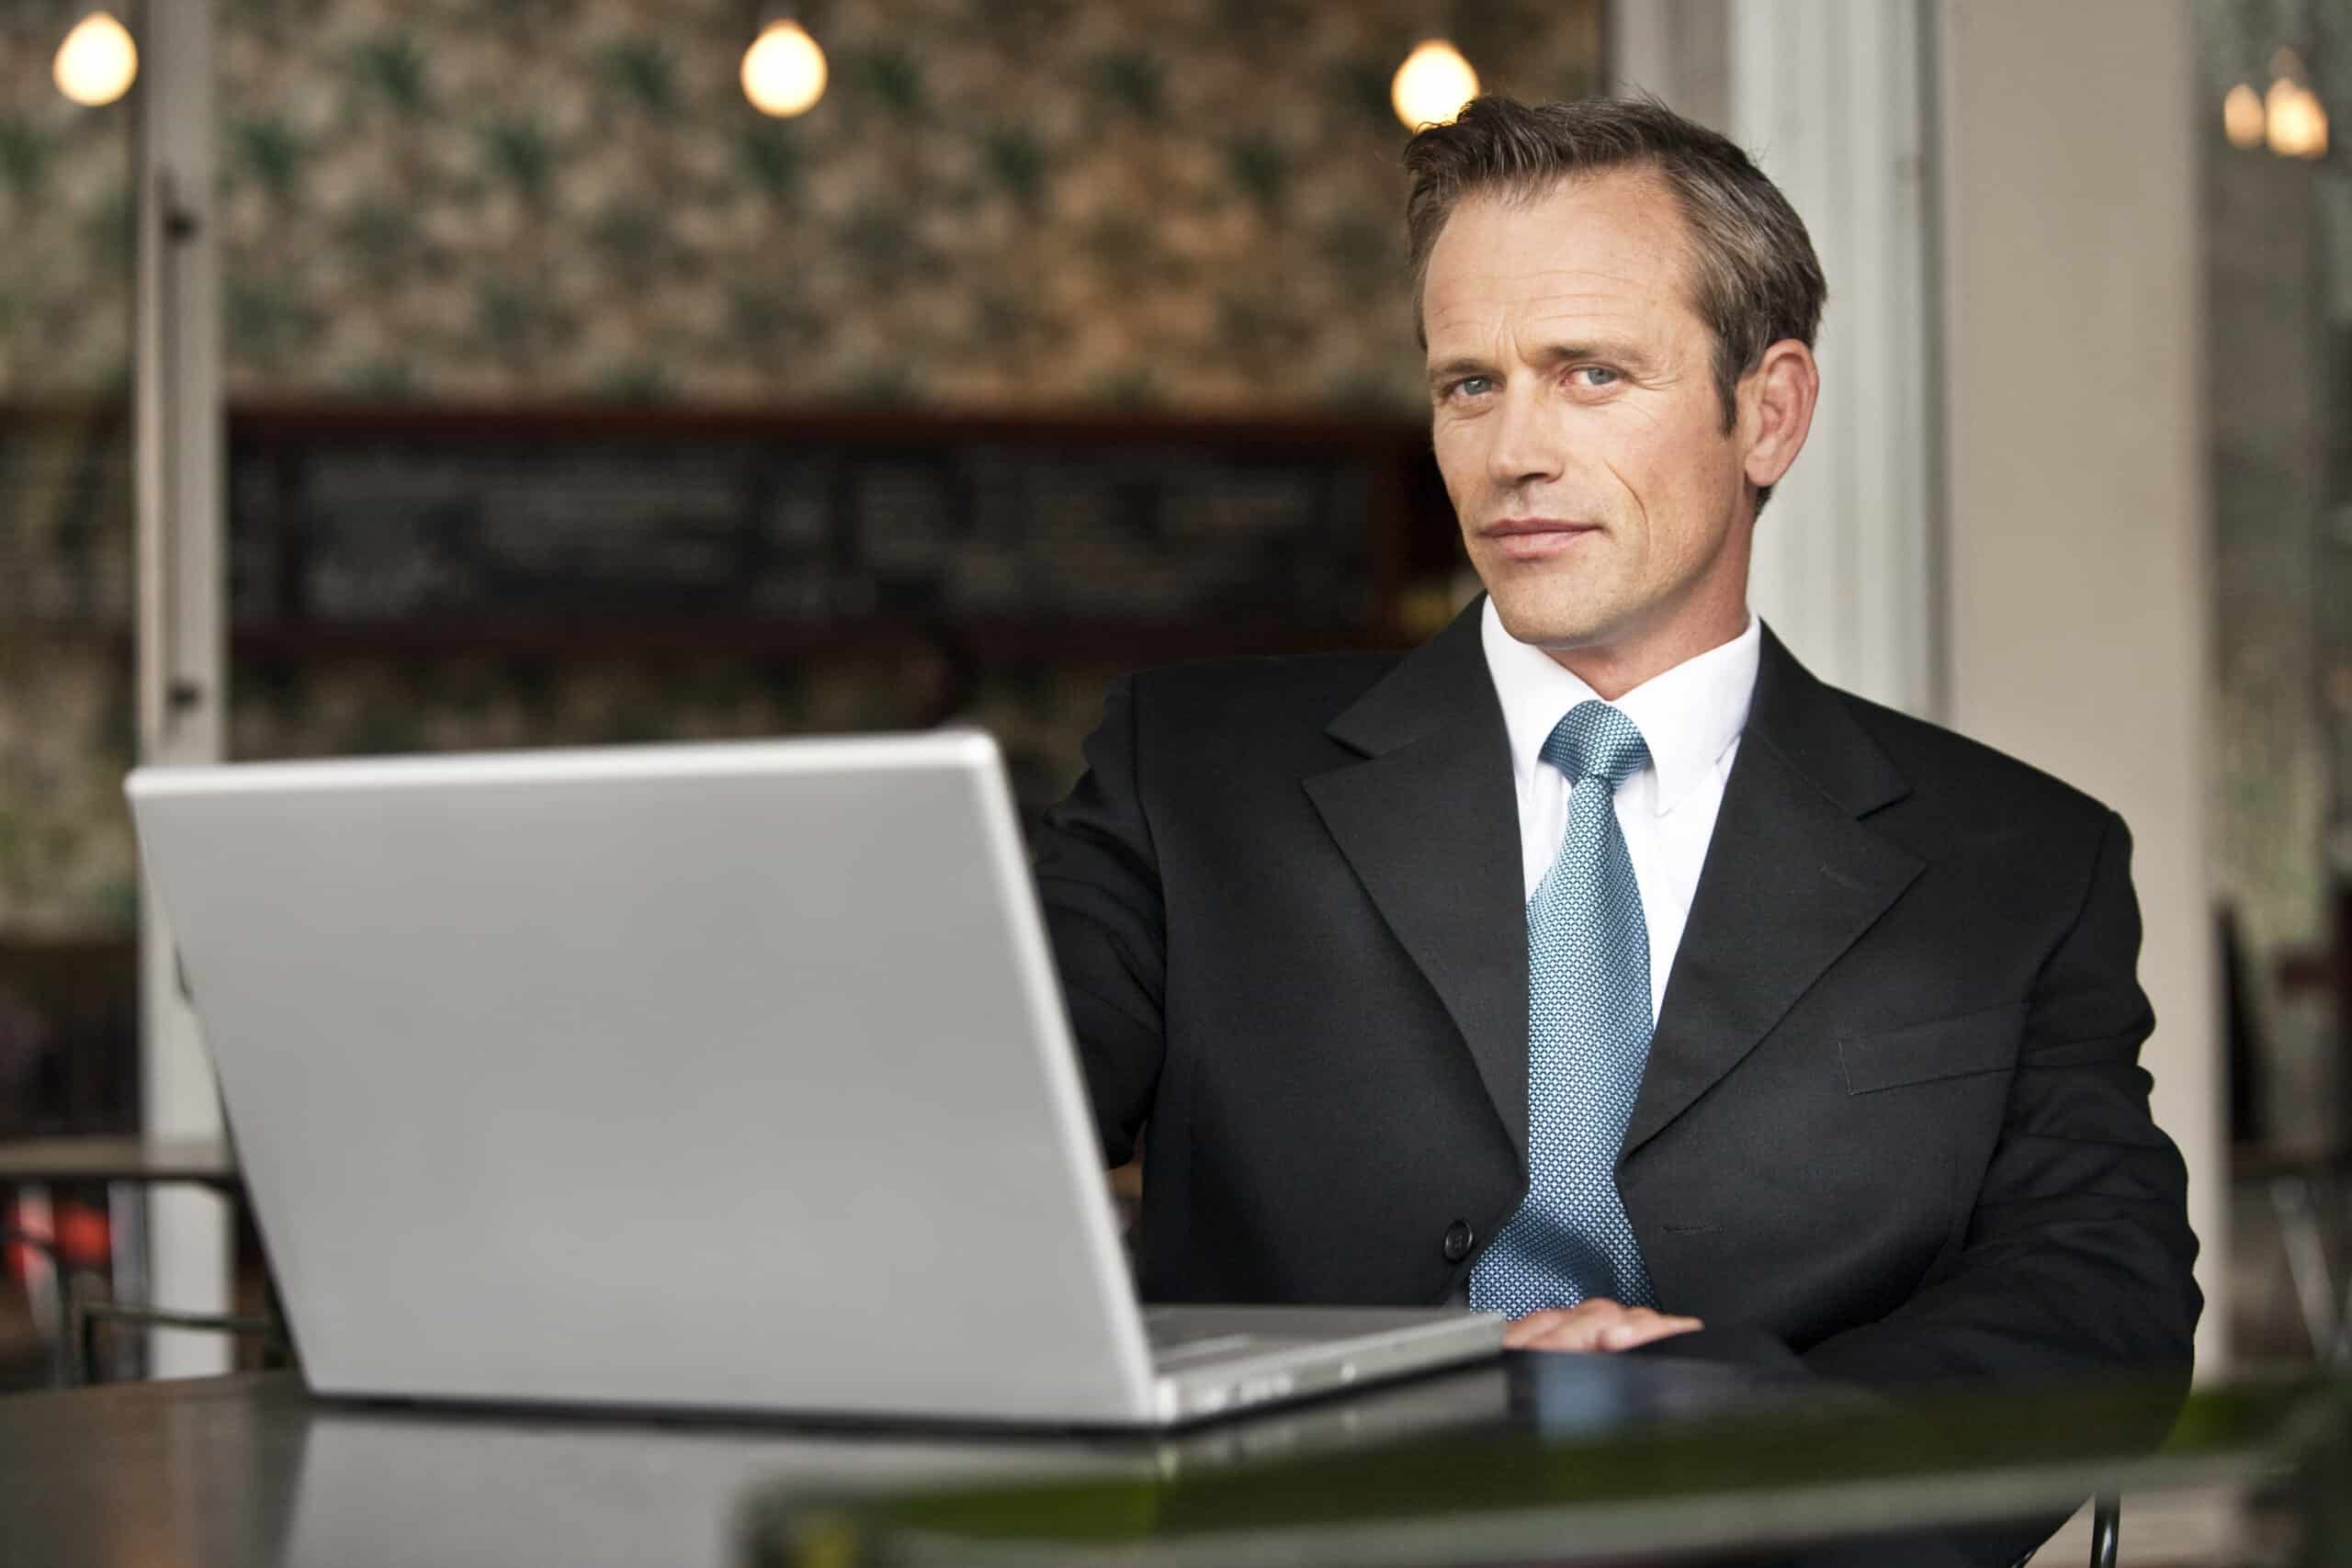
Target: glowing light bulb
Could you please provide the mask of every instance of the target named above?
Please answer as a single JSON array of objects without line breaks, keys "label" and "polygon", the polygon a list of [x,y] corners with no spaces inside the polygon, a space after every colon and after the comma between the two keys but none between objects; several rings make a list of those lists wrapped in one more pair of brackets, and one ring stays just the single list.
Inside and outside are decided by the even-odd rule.
[{"label": "glowing light bulb", "polygon": [[2267,116],[2262,97],[2249,84],[2241,83],[2232,88],[2225,97],[2223,107],[2224,131],[2231,144],[2241,149],[2253,149],[2262,146],[2266,136]]},{"label": "glowing light bulb", "polygon": [[800,115],[813,107],[823,95],[829,79],[825,55],[816,41],[797,21],[784,20],[770,24],[748,48],[741,62],[741,80],[748,100],[762,113],[780,118]]},{"label": "glowing light bulb", "polygon": [[1417,131],[1426,125],[1452,122],[1465,103],[1479,94],[1478,77],[1467,60],[1446,39],[1426,39],[1416,46],[1398,68],[1392,82],[1392,107],[1405,127]]},{"label": "glowing light bulb", "polygon": [[131,35],[114,16],[103,10],[90,13],[73,28],[60,47],[53,63],[53,79],[62,95],[85,107],[101,107],[117,101],[126,94],[137,77],[138,52]]},{"label": "glowing light bulb", "polygon": [[2272,152],[2284,156],[2314,160],[2325,154],[2327,147],[2327,124],[2325,113],[2315,95],[2306,88],[2282,77],[2274,82],[2266,98],[2267,138]]}]

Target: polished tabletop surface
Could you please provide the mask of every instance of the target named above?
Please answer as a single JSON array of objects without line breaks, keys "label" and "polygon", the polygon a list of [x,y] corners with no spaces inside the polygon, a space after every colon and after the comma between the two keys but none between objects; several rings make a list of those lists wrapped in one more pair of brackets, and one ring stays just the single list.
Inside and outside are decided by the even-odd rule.
[{"label": "polished tabletop surface", "polygon": [[[1057,1530],[1090,1502],[1157,1508],[1164,1526],[1217,1526],[1222,1509],[1260,1524],[1302,1510],[1343,1521],[1450,1491],[1449,1472],[1471,1491],[1521,1484],[1557,1494],[1564,1461],[1589,1491],[1615,1483],[1589,1457],[1608,1450],[1653,1453],[1643,1483],[1682,1468],[1750,1511],[1767,1495],[1699,1454],[1640,1447],[1662,1435],[1744,1429],[1753,1448],[1758,1422],[1811,1422],[1809,1442],[1856,1412],[1832,1396],[1755,1372],[1693,1360],[1534,1354],[1165,1437],[889,1429],[878,1427],[506,1411],[455,1411],[313,1399],[288,1372],[21,1394],[0,1399],[0,1563],[70,1565],[546,1563],[715,1563],[899,1561],[888,1552],[809,1555],[808,1499],[887,1518],[909,1498],[942,1498],[928,1524],[1019,1521],[1042,1506]],[[2211,1432],[2255,1434],[2260,1412],[2242,1404],[2207,1410]],[[2058,1483],[2088,1487],[2079,1466]]]},{"label": "polished tabletop surface", "polygon": [[1361,1450],[1433,1434],[1532,1419],[1598,1430],[1736,1408],[1777,1396],[1770,1382],[1706,1363],[1528,1356],[1169,1437],[891,1429],[854,1426],[656,1419],[525,1412],[460,1412],[313,1399],[290,1371],[39,1393],[0,1398],[0,1563],[87,1565],[493,1563],[725,1563],[743,1559],[746,1510],[778,1485],[839,1492],[1063,1476],[1160,1477],[1307,1453]]}]

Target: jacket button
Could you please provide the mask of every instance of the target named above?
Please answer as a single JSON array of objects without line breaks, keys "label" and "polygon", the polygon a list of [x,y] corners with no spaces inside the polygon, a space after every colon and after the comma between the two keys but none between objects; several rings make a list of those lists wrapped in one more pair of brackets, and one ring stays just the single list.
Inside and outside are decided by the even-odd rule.
[{"label": "jacket button", "polygon": [[1465,1221],[1456,1220],[1445,1230],[1442,1246],[1443,1255],[1447,1261],[1458,1263],[1469,1255],[1476,1239],[1472,1227]]}]

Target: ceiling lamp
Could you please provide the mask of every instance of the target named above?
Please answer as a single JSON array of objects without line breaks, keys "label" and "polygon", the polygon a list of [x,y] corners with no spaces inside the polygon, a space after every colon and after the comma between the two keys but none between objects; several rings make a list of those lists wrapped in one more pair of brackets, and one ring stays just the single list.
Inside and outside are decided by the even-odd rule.
[{"label": "ceiling lamp", "polygon": [[1464,104],[1479,94],[1479,82],[1474,68],[1449,40],[1435,39],[1420,41],[1397,69],[1392,82],[1391,102],[1396,116],[1408,129],[1417,132],[1425,126],[1452,122]]},{"label": "ceiling lamp", "polygon": [[747,99],[763,113],[776,118],[797,117],[813,107],[826,91],[828,69],[824,52],[798,21],[787,18],[770,23],[746,51],[741,62],[741,80]]},{"label": "ceiling lamp", "polygon": [[52,73],[59,91],[74,103],[94,107],[111,104],[126,95],[137,76],[138,52],[131,35],[115,17],[102,9],[85,17],[66,36],[54,59]]}]

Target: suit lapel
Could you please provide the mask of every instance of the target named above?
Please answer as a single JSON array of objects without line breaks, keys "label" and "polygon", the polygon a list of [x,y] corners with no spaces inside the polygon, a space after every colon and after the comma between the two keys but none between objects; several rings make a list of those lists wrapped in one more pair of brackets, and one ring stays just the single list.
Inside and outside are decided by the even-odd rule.
[{"label": "suit lapel", "polygon": [[[1916,878],[1923,863],[1860,819],[1907,793],[1907,784],[1832,692],[1813,678],[1766,628],[1749,716],[1673,970],[1623,1147],[1628,1154],[1648,1141],[1738,1063]],[[1327,731],[1365,759],[1306,779],[1305,789],[1385,922],[1432,986],[1462,1035],[1497,1112],[1524,1160],[1527,1142],[1527,942],[1519,826],[1508,738],[1480,641],[1480,599],[1335,719]]]},{"label": "suit lapel", "polygon": [[1868,930],[1919,874],[1922,863],[1859,819],[1908,792],[1899,772],[1848,713],[1841,699],[1812,677],[1766,629],[1755,694],[1658,1019],[1643,1084],[1623,1145],[1629,1155],[1664,1128],[1750,1052],[1820,976]]},{"label": "suit lapel", "polygon": [[1527,947],[1519,827],[1508,736],[1483,653],[1478,600],[1435,638],[1415,650],[1329,727],[1329,733],[1366,758],[1305,780],[1306,791],[1384,919],[1431,985],[1464,1038],[1498,1113],[1524,1160],[1527,1139]]}]

